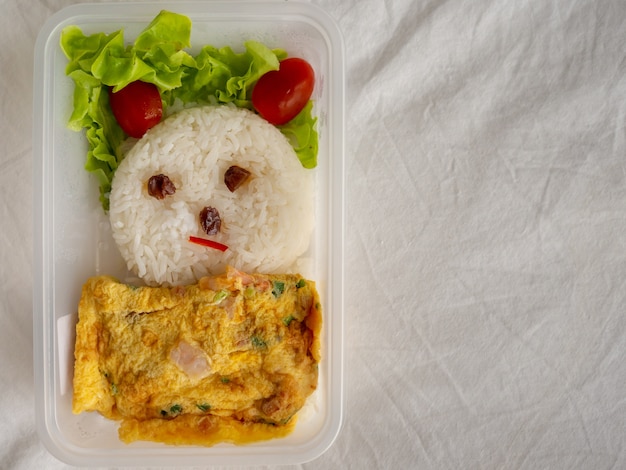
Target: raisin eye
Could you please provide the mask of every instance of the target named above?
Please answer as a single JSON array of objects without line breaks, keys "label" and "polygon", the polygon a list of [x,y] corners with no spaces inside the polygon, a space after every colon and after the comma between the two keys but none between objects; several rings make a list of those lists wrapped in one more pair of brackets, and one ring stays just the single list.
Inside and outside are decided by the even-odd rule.
[{"label": "raisin eye", "polygon": [[150,196],[154,197],[159,200],[164,199],[166,196],[175,194],[176,188],[172,182],[167,176],[163,174],[151,176],[148,182],[148,192]]},{"label": "raisin eye", "polygon": [[212,207],[208,206],[203,208],[199,215],[200,221],[201,226],[205,232],[209,235],[213,235],[217,234],[220,230],[221,226],[221,219],[218,210]]},{"label": "raisin eye", "polygon": [[250,175],[249,171],[238,166],[231,166],[225,173],[224,177],[224,181],[228,189],[233,192],[239,187],[248,179]]}]

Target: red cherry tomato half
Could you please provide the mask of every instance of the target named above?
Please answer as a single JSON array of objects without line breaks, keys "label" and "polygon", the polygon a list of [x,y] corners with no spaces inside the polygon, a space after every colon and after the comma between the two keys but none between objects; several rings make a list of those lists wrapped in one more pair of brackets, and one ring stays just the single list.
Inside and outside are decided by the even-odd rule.
[{"label": "red cherry tomato half", "polygon": [[261,116],[274,125],[282,125],[294,118],[304,107],[309,100],[313,91],[315,79],[313,69],[309,63],[299,58],[288,58],[280,62],[279,70],[268,72],[260,77],[253,89],[251,98],[253,106]]},{"label": "red cherry tomato half", "polygon": [[140,81],[134,81],[115,93],[110,88],[109,93],[110,105],[114,116],[125,133],[132,137],[139,138],[143,136],[147,130],[156,125],[161,119],[163,111],[161,98],[157,87],[153,84]]}]

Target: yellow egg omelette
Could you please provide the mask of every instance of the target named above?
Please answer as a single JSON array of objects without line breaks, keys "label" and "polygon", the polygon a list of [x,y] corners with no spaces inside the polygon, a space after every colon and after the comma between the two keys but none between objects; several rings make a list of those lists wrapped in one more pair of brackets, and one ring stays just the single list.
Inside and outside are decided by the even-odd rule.
[{"label": "yellow egg omelette", "polygon": [[133,287],[108,276],[99,276],[88,279],[83,288],[79,306],[76,330],[73,413],[97,411],[107,418],[120,421],[119,436],[123,442],[146,440],[178,445],[211,445],[221,442],[240,444],[286,436],[294,429],[297,412],[317,387],[320,356],[321,307],[315,283],[296,274],[282,275],[248,274],[229,267],[223,275],[199,279],[197,284],[173,287]]}]

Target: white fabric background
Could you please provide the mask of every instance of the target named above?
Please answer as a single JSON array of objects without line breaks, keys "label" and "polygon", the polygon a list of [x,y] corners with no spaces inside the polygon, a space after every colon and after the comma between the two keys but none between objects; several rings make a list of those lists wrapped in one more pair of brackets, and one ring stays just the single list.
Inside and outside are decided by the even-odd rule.
[{"label": "white fabric background", "polygon": [[[346,172],[345,407],[344,426],[335,444],[323,456],[302,468],[537,469],[626,469],[626,33],[626,3],[622,0],[388,0],[316,0],[338,21],[346,43]],[[36,35],[45,20],[72,0],[0,0],[0,221],[0,438],[0,468],[67,468],[44,450],[35,433],[32,338],[32,234],[38,225],[32,222],[32,54]]]}]

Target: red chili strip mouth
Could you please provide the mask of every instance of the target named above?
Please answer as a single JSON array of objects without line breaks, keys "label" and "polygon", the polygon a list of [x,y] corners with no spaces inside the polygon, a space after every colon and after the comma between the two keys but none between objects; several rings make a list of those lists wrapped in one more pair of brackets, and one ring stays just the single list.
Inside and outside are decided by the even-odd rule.
[{"label": "red chili strip mouth", "polygon": [[193,236],[189,236],[189,241],[196,244],[208,247],[219,250],[223,252],[227,250],[228,246],[218,242],[211,240],[203,238]]}]

